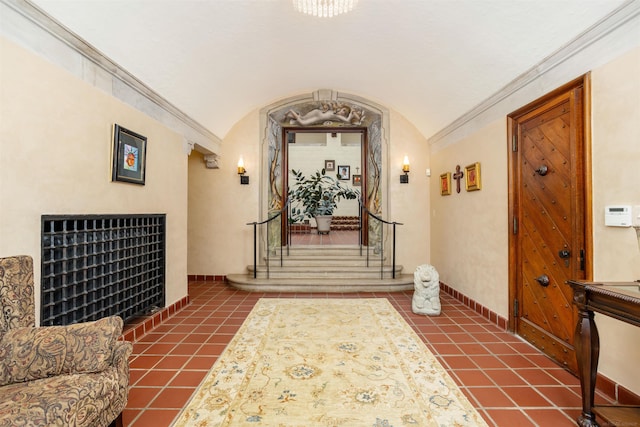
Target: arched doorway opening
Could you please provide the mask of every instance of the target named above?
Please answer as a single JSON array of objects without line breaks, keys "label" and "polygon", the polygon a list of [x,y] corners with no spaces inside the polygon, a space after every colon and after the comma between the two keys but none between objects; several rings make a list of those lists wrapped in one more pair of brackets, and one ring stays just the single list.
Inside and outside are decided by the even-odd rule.
[{"label": "arched doorway opening", "polygon": [[[323,133],[352,132],[361,132],[365,135],[363,144],[365,152],[361,159],[361,185],[366,191],[365,199],[367,209],[374,214],[384,216],[388,211],[388,179],[386,171],[389,160],[388,126],[389,118],[388,111],[380,106],[362,98],[329,90],[320,90],[309,94],[290,98],[276,102],[262,109],[260,115],[262,133],[261,152],[261,220],[265,220],[281,212],[286,202],[289,168],[287,164],[287,132],[315,131]],[[274,251],[286,244],[283,223],[279,221],[271,221],[260,233],[260,253],[264,256],[265,250]],[[378,225],[369,224],[365,230],[369,246],[385,247],[389,244],[378,230],[372,229]]]}]

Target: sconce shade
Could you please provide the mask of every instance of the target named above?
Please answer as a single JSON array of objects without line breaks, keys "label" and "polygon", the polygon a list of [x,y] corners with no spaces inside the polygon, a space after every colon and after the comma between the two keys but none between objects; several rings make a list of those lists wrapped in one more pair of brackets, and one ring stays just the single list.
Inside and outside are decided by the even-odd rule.
[{"label": "sconce shade", "polygon": [[249,177],[245,175],[246,171],[242,157],[240,157],[237,167],[238,173],[240,176],[240,184],[244,185],[248,185],[249,183]]},{"label": "sconce shade", "polygon": [[401,184],[405,184],[409,182],[409,178],[408,174],[410,171],[410,166],[408,156],[405,156],[403,162],[402,171],[405,173],[402,175],[400,175],[400,182]]}]

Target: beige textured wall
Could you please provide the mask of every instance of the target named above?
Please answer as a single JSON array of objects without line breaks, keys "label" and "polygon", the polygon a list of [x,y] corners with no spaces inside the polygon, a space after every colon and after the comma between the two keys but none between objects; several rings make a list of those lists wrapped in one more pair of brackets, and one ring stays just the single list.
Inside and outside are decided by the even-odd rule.
[{"label": "beige textured wall", "polygon": [[[223,142],[220,154],[219,169],[206,169],[201,156],[193,151],[189,159],[189,245],[188,274],[209,275],[223,275],[246,272],[246,267],[253,262],[253,227],[245,224],[259,220],[260,162],[258,140],[258,112],[257,109],[238,122],[229,132]],[[250,184],[241,186],[236,163],[242,155]]]},{"label": "beige textured wall", "polygon": [[[508,209],[506,119],[501,119],[477,131],[457,143],[432,154],[433,178],[431,185],[432,197],[431,216],[433,264],[438,268],[442,281],[503,316],[508,317]],[[594,241],[594,280],[640,280],[640,253],[633,229],[604,227],[603,220],[604,206],[608,204],[640,204],[640,82],[640,48],[635,50],[616,60],[592,71],[592,126]],[[631,368],[640,357],[640,329],[596,314],[601,340],[601,356],[599,372],[640,395],[640,370]],[[457,163],[463,167],[475,161],[482,162],[482,191],[467,193],[463,188],[460,194],[454,193],[450,196],[440,196],[438,175],[446,171],[454,171]]]},{"label": "beige textured wall", "polygon": [[[220,170],[205,170],[201,157],[194,152],[189,161],[189,253],[188,274],[209,275],[220,275],[244,273],[247,266],[253,262],[253,229],[245,224],[260,219],[259,205],[260,181],[259,113],[257,109],[238,122],[223,141],[221,155]],[[424,172],[429,165],[428,144],[415,128],[399,114],[391,112],[391,147],[389,154],[392,170],[388,171],[390,184],[390,219],[405,224],[397,227],[397,262],[403,266],[405,272],[412,273],[418,265],[429,262],[429,181]],[[238,158],[242,155],[251,180],[249,185],[240,185],[236,167]],[[409,155],[411,163],[410,184],[398,184],[404,155]]]},{"label": "beige textured wall", "polygon": [[[504,317],[508,317],[508,277],[507,162],[506,119],[501,119],[458,142],[432,155],[433,173],[431,184],[432,200],[431,204],[432,254],[433,264],[440,273],[440,280],[487,307]],[[469,192],[465,190],[464,178],[460,180],[461,193],[456,193],[456,182],[452,177],[452,195],[440,196],[440,174],[448,172],[454,173],[458,164],[462,168],[476,162],[481,162],[481,190]]]},{"label": "beige textured wall", "polygon": [[[182,152],[182,138],[141,113],[108,96],[11,42],[0,40],[0,256],[27,254],[35,259],[36,302],[39,306],[40,260],[40,231],[42,214],[157,213],[167,213],[167,249],[166,253],[167,303],[173,303],[187,294],[186,251],[187,156]],[[111,182],[111,129],[114,122],[148,137],[146,186]]]},{"label": "beige textured wall", "polygon": [[[432,199],[430,183],[433,178],[426,177],[425,170],[432,167],[428,144],[425,139],[410,122],[398,113],[392,110],[390,114],[390,140],[388,177],[389,187],[389,214],[386,219],[404,224],[397,227],[396,247],[397,263],[403,266],[403,273],[413,274],[417,266],[427,263],[431,263],[431,251],[430,247],[431,229],[429,218],[430,204]],[[409,158],[411,170],[408,184],[399,184],[403,161],[405,154]]]},{"label": "beige textured wall", "polygon": [[[604,209],[606,205],[615,204],[640,205],[640,47],[604,66],[594,70],[592,74],[593,207],[594,251],[594,280],[631,281],[640,279],[640,251],[634,228],[604,227]],[[640,357],[640,329],[602,315],[596,315],[596,322],[599,329],[601,346],[600,361],[600,372],[640,394],[640,371],[636,365]]]},{"label": "beige textured wall", "polygon": [[605,227],[604,222],[604,211],[606,205],[619,204],[640,205],[640,47],[630,53],[592,72],[592,93],[593,187],[594,249],[594,280],[619,280],[640,279],[640,250],[634,228]]}]

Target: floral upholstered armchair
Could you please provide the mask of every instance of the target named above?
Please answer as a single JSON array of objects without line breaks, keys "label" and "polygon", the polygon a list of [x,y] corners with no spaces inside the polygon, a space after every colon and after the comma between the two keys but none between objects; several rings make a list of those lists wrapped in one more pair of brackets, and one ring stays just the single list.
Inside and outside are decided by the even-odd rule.
[{"label": "floral upholstered armchair", "polygon": [[108,317],[96,321],[64,326],[35,327],[33,260],[28,256],[0,258],[0,389],[0,426],[82,426],[101,427],[122,425],[122,412],[127,402],[129,379],[128,359],[132,351],[132,343],[119,340],[123,325],[122,319],[116,316]]}]

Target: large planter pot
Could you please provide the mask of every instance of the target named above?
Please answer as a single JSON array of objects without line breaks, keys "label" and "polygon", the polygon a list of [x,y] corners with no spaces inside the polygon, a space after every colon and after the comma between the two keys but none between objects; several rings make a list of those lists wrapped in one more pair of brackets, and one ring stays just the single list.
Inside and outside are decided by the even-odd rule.
[{"label": "large planter pot", "polygon": [[322,215],[320,216],[316,216],[315,218],[317,226],[317,230],[318,234],[327,234],[330,232],[330,228],[332,219],[332,215]]}]

